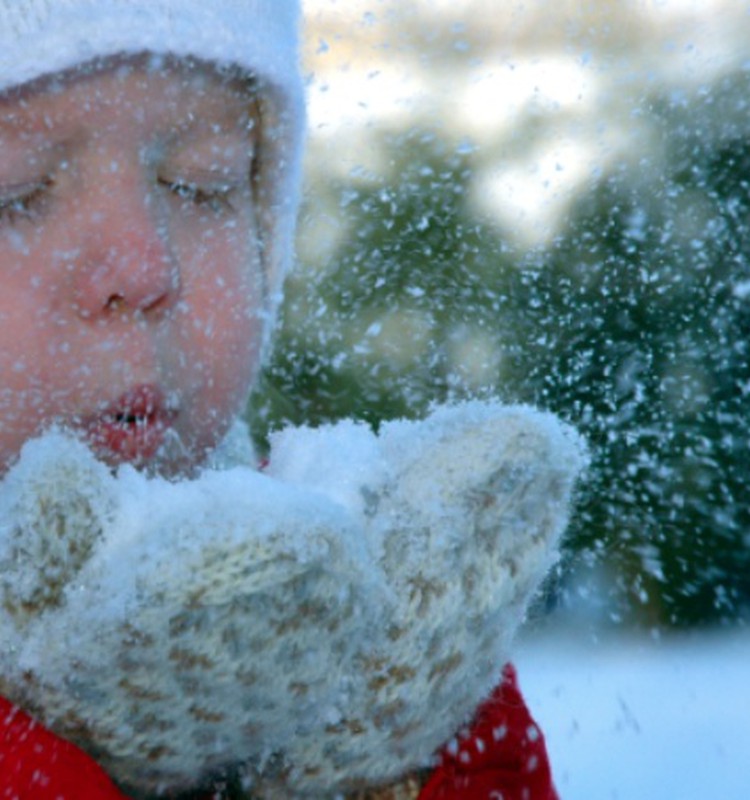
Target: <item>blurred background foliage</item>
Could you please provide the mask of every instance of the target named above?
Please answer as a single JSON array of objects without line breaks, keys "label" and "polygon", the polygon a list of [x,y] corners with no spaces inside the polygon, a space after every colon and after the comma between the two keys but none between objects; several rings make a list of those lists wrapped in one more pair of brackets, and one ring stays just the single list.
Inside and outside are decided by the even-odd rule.
[{"label": "blurred background foliage", "polygon": [[508,3],[499,22],[496,4],[481,0],[461,4],[364,2],[307,1],[312,135],[298,245],[299,267],[287,283],[281,330],[250,412],[256,437],[263,442],[269,429],[288,423],[318,424],[351,415],[376,425],[385,418],[423,415],[433,402],[488,395],[548,408],[577,425],[591,443],[593,458],[566,545],[566,561],[548,591],[547,604],[600,625],[637,625],[655,628],[744,623],[750,609],[750,499],[748,487],[750,348],[750,74],[742,53],[749,20],[730,4],[670,2],[648,12],[642,4]]}]

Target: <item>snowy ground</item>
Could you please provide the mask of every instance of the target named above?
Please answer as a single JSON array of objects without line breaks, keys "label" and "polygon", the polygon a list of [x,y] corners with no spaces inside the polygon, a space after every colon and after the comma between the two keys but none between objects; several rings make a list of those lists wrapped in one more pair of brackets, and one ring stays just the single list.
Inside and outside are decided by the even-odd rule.
[{"label": "snowy ground", "polygon": [[746,800],[750,797],[750,633],[728,635],[705,634],[688,638],[666,637],[659,641],[637,639],[594,642],[584,637],[536,637],[523,642],[515,659],[526,699],[546,734],[561,800]]}]

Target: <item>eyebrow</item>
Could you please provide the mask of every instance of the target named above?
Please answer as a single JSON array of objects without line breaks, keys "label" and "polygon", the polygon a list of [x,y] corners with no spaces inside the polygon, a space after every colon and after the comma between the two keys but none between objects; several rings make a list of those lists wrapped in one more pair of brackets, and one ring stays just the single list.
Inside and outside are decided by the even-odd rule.
[{"label": "eyebrow", "polygon": [[65,138],[50,138],[39,133],[30,133],[26,131],[8,130],[2,126],[2,119],[0,114],[0,162],[5,173],[12,174],[14,168],[25,170],[34,166],[39,162],[42,169],[46,169],[48,161],[53,161],[65,147]]},{"label": "eyebrow", "polygon": [[34,108],[27,102],[18,103],[13,101],[13,110],[2,107],[7,104],[0,101],[0,136],[11,138],[24,144],[42,145],[56,138],[62,140],[70,135],[70,131],[66,131],[65,136],[56,136],[60,128],[58,119],[52,122],[49,114]]}]

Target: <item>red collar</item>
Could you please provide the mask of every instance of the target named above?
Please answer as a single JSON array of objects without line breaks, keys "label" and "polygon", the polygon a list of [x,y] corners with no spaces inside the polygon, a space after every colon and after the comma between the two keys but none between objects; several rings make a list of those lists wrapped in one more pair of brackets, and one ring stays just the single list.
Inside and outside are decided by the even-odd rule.
[{"label": "red collar", "polygon": [[0,697],[0,796],[14,798],[18,800],[52,800],[84,798],[92,800],[123,800],[124,796],[116,789],[111,781],[94,761],[74,745],[56,736],[6,700]]},{"label": "red collar", "polygon": [[439,764],[419,796],[419,800],[559,800],[553,785],[549,761],[543,735],[531,716],[518,687],[516,672],[512,665],[507,665],[503,672],[503,680],[487,701],[480,707],[470,728],[460,732],[442,751]]}]

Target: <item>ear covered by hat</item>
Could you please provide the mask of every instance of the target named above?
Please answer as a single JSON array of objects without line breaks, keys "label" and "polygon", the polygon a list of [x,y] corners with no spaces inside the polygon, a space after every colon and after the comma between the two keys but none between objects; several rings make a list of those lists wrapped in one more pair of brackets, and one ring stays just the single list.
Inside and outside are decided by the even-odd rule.
[{"label": "ear covered by hat", "polygon": [[111,56],[145,53],[190,57],[222,66],[234,67],[254,78],[259,87],[263,118],[258,169],[261,232],[264,265],[268,278],[268,306],[271,317],[278,306],[283,278],[291,259],[292,239],[299,195],[302,141],[305,124],[303,90],[298,63],[299,0],[159,0],[0,0],[0,93],[48,75]]}]

